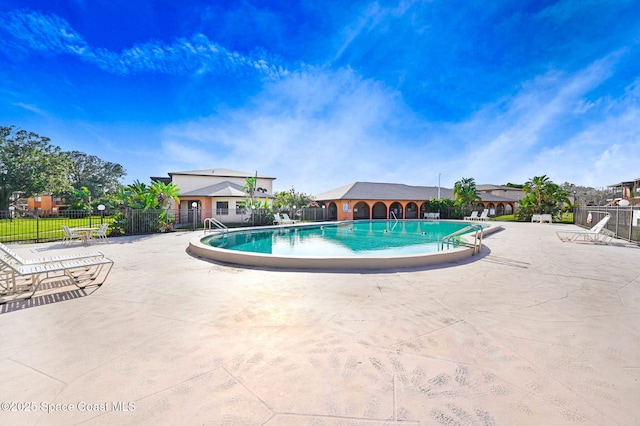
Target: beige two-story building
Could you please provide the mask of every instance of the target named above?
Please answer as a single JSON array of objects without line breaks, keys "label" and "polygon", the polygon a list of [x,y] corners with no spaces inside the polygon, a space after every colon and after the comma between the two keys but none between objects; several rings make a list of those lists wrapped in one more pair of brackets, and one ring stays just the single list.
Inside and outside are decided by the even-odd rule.
[{"label": "beige two-story building", "polygon": [[277,178],[250,173],[220,168],[210,169],[173,172],[168,173],[169,177],[151,177],[153,181],[173,182],[180,190],[179,203],[175,206],[179,213],[178,221],[182,223],[192,222],[195,214],[197,223],[201,223],[205,218],[214,217],[224,223],[240,223],[245,221],[249,213],[244,205],[247,195],[243,188],[247,182],[247,178],[256,178],[256,185],[255,196],[257,200],[270,202],[273,197],[273,181]]}]

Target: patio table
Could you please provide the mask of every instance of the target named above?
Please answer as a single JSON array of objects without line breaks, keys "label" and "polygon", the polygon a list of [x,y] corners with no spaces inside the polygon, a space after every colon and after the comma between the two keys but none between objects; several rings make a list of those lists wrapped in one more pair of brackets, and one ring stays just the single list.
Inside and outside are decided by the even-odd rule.
[{"label": "patio table", "polygon": [[77,227],[75,228],[71,228],[72,232],[76,233],[80,235],[80,238],[83,243],[83,245],[88,245],[88,243],[91,238],[91,234],[99,229],[100,228],[90,227]]}]

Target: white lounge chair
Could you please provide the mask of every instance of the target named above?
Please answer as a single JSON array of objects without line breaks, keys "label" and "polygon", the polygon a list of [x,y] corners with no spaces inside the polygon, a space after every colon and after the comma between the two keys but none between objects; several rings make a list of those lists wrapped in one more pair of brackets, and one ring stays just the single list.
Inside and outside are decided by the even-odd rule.
[{"label": "white lounge chair", "polygon": [[484,221],[488,220],[488,217],[489,209],[484,209],[480,216],[479,215],[478,220],[482,220]]},{"label": "white lounge chair", "polygon": [[289,223],[294,224],[292,223],[296,223],[299,221],[291,219],[287,213],[282,213],[283,220],[285,223]]},{"label": "white lounge chair", "polygon": [[53,263],[63,261],[90,258],[104,258],[103,254],[99,252],[90,252],[79,254],[74,254],[32,259],[24,259],[3,243],[0,243],[0,257],[10,258],[19,264],[26,265],[48,263]]},{"label": "white lounge chair", "polygon": [[585,241],[606,243],[610,242],[613,237],[613,233],[604,228],[610,219],[610,215],[607,215],[591,228],[587,230],[582,229],[580,230],[564,230],[560,229],[555,231],[561,241],[572,241],[581,240]]},{"label": "white lounge chair", "polygon": [[[55,259],[49,259],[25,260],[16,255],[3,250],[0,256],[0,304],[15,300],[31,298],[43,283],[56,281],[62,284],[72,284],[81,289],[90,284],[102,285],[106,279],[113,265],[113,261],[103,257],[83,257],[79,256]],[[20,297],[25,293],[31,293],[24,297]]]},{"label": "white lounge chair", "polygon": [[477,220],[478,218],[478,211],[472,211],[471,216],[464,217],[464,220]]},{"label": "white lounge chair", "polygon": [[282,225],[291,224],[297,223],[297,221],[291,220],[288,215],[289,214],[283,213],[281,218],[280,214],[281,215],[280,213],[275,213],[274,216],[274,223],[278,225]]}]

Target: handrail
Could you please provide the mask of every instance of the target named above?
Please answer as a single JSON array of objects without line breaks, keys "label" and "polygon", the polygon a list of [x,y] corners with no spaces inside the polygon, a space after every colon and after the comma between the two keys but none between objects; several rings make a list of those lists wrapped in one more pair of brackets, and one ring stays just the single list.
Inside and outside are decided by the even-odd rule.
[{"label": "handrail", "polygon": [[396,223],[398,222],[397,216],[396,215],[394,211],[391,211],[390,214],[390,218],[392,217],[394,218]]},{"label": "handrail", "polygon": [[228,227],[221,222],[215,218],[211,217],[213,218],[206,218],[204,221],[204,231],[205,233],[214,231],[213,227],[215,226],[215,228],[219,229],[226,233],[228,231]]},{"label": "handrail", "polygon": [[471,230],[475,230],[474,236],[473,255],[480,252],[482,243],[483,231],[484,227],[481,225],[469,225],[469,226],[454,232],[446,236],[441,239],[441,250],[443,250],[445,242],[448,246],[454,238],[466,233]]}]

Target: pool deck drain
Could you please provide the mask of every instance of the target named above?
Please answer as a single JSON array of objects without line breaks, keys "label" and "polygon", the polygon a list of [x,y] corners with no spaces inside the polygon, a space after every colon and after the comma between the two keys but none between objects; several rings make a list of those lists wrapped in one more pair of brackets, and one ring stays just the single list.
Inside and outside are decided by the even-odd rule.
[{"label": "pool deck drain", "polygon": [[[2,402],[0,424],[78,424],[336,425],[531,424],[640,424],[640,248],[618,240],[609,246],[560,242],[554,232],[555,224],[503,223],[504,230],[486,237],[482,254],[457,263],[405,270],[359,272],[280,271],[236,267],[200,260],[185,251],[195,232],[110,239],[110,243],[90,246],[116,261],[111,275],[101,288],[78,293],[42,295],[28,303],[0,305],[0,324],[3,336],[0,363]],[[11,246],[27,258],[87,251],[83,246],[64,248],[58,243]]]}]

